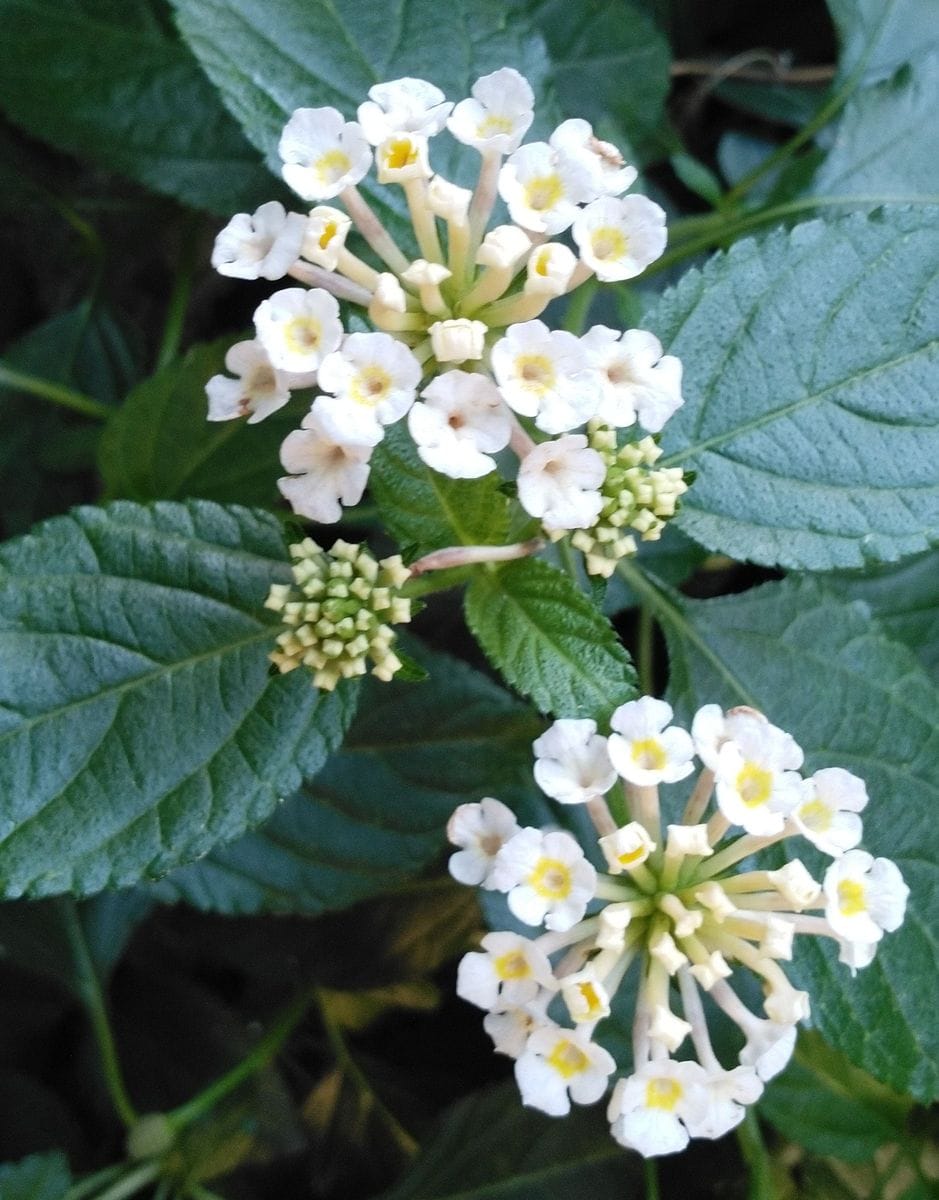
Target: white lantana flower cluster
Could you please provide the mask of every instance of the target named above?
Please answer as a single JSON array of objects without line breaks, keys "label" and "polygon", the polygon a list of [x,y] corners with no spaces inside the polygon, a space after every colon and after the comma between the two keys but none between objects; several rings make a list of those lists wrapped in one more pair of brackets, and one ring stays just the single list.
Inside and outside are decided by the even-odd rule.
[{"label": "white lantana flower cluster", "polygon": [[[705,706],[696,713],[690,733],[672,723],[672,708],[647,696],[619,707],[611,717],[612,734],[603,738],[592,720],[559,719],[534,743],[536,783],[560,805],[585,805],[597,831],[605,871],[597,871],[572,833],[519,827],[512,812],[493,797],[457,808],[447,830],[457,849],[449,868],[458,881],[505,893],[509,909],[520,922],[547,930],[531,937],[493,931],[459,964],[458,994],[487,1012],[483,1022],[498,1052],[512,1056],[523,1103],[555,1116],[603,1097],[619,1065],[593,1038],[631,970],[638,976],[631,1071],[614,1083],[607,1110],[615,1141],[648,1157],[678,1152],[694,1137],[717,1138],[733,1128],[793,1053],[797,1024],[809,1016],[809,996],[792,985],[780,964],[790,959],[797,934],[833,938],[851,972],[870,963],[885,931],[894,931],[904,918],[908,889],[894,863],[858,848],[867,796],[864,781],[836,766],[802,778],[803,754],[794,739],[753,709]],[[745,859],[782,839],[804,837],[833,859],[819,884],[797,857],[777,869],[738,869]],[[707,1006],[722,1010],[740,1029],[741,1044],[735,1064],[720,1062],[708,1033]],[[663,827],[657,785],[690,779],[697,757],[701,765],[679,822]],[[735,971],[751,971],[763,988],[763,1014],[752,1011],[734,988]]]},{"label": "white lantana flower cluster", "polygon": [[[427,81],[405,78],[373,86],[353,122],[331,107],[299,109],[291,117],[279,142],[285,181],[305,200],[316,203],[307,215],[286,212],[276,201],[235,217],[217,237],[212,262],[219,272],[242,279],[290,277],[300,284],[275,292],[256,309],[256,339],[232,347],[225,364],[233,376],[218,375],[208,383],[210,421],[244,417],[255,423],[285,405],[293,389],[318,386],[310,412],[283,444],[281,491],[296,513],[318,522],[333,522],[365,492],[372,453],[388,426],[405,418],[418,453],[429,468],[454,478],[476,478],[498,469],[494,455],[510,447],[518,457],[519,502],[555,538],[573,530],[586,531],[588,570],[608,575],[618,556],[635,551],[633,535],[656,538],[684,488],[680,472],[651,472],[653,504],[621,505],[608,475],[618,431],[635,427],[644,447],[682,403],[682,367],[649,332],[594,326],[582,337],[550,329],[539,319],[552,300],[569,293],[593,275],[606,282],[634,278],[663,253],[666,241],[665,213],[642,194],[623,196],[637,172],[583,120],[565,120],[545,142],[521,143],[533,119],[533,90],[517,71],[505,67],[476,81],[471,97],[454,104]],[[420,257],[405,256],[357,188],[374,163],[379,183],[403,189]],[[476,190],[460,188],[432,171],[428,141],[444,129],[481,156]],[[374,331],[346,333],[339,318],[339,299],[362,307]],[[581,431],[588,422],[600,422],[610,435],[601,449]],[[498,195],[505,201],[512,222],[487,229]],[[369,262],[346,244],[355,229],[371,251]]]}]

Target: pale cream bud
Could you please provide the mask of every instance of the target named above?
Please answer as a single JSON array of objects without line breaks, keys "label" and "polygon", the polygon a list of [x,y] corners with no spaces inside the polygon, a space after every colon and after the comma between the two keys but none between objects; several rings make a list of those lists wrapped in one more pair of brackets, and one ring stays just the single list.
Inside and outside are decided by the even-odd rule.
[{"label": "pale cream bud", "polygon": [[504,269],[514,269],[526,256],[531,251],[532,243],[527,234],[516,225],[504,225],[491,230],[484,239],[476,255],[476,261],[479,265]]},{"label": "pale cream bud", "polygon": [[458,363],[483,357],[487,327],[483,322],[464,318],[458,318],[436,322],[430,326],[429,331],[434,355],[438,362],[449,362]]},{"label": "pale cream bud", "polygon": [[768,871],[767,875],[773,885],[785,899],[789,901],[797,911],[814,906],[821,897],[821,887],[811,876],[800,860],[795,859],[776,871]]},{"label": "pale cream bud", "polygon": [[634,869],[646,861],[656,846],[644,827],[639,822],[632,822],[613,833],[600,838],[599,844],[607,861],[611,873],[617,874]]},{"label": "pale cream bud", "polygon": [[671,857],[690,855],[706,857],[712,855],[714,851],[708,839],[708,829],[705,823],[695,825],[669,825],[667,831],[666,853]]},{"label": "pale cream bud", "polygon": [[649,1028],[649,1037],[663,1045],[671,1052],[676,1051],[691,1031],[691,1025],[685,1021],[679,1018],[663,1005],[656,1005]]},{"label": "pale cream bud", "polygon": [[686,955],[680,951],[670,933],[662,930],[649,944],[650,954],[664,965],[670,975],[674,975],[681,966],[688,962]]},{"label": "pale cream bud", "polygon": [[434,215],[449,222],[461,224],[466,222],[472,195],[471,191],[453,184],[437,174],[430,182],[427,189],[427,203]]},{"label": "pale cream bud", "polygon": [[530,255],[527,265],[527,276],[524,288],[524,293],[553,297],[560,296],[567,291],[578,261],[576,257],[568,247],[560,243],[549,243],[536,248]]}]

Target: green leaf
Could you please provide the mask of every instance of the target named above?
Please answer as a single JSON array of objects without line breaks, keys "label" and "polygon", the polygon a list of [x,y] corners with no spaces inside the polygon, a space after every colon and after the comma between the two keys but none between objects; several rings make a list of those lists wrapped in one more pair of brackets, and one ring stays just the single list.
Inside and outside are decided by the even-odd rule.
[{"label": "green leaf", "polygon": [[826,576],[825,583],[828,588],[849,599],[859,599],[867,603],[880,624],[890,636],[906,645],[914,652],[933,679],[939,682],[939,554],[934,552],[919,557],[897,567],[881,569],[870,575],[860,577],[855,574]]},{"label": "green leaf", "polygon": [[816,86],[797,86],[781,83],[756,83],[731,78],[720,81],[713,91],[722,100],[746,113],[783,125],[800,128],[809,122],[815,114],[824,98],[824,90]]},{"label": "green leaf", "polygon": [[551,79],[565,117],[585,118],[597,126],[612,119],[641,161],[648,161],[661,149],[664,106],[670,87],[670,47],[648,15],[625,0],[598,0],[573,8],[567,0],[531,0],[528,9],[546,40],[552,58]]},{"label": "green leaf", "polygon": [[816,1034],[803,1032],[794,1060],[782,1074],[771,1081],[760,1099],[760,1113],[787,1137],[814,1153],[853,1162],[869,1162],[881,1146],[903,1137],[904,1115],[910,1103],[888,1092],[824,1043]]},{"label": "green leaf", "polygon": [[531,742],[543,728],[530,711],[485,677],[449,656],[420,651],[420,660],[431,674],[427,683],[366,684],[359,711],[340,752],[260,829],[167,877],[156,889],[160,899],[183,899],[199,908],[227,913],[300,912],[310,915],[342,907],[400,884],[439,855],[444,844],[443,827],[457,804],[531,782]]},{"label": "green leaf", "polygon": [[387,430],[371,461],[370,488],[388,530],[401,545],[413,545],[419,553],[452,545],[503,544],[508,530],[508,502],[499,489],[499,477],[495,472],[476,480],[452,479],[429,468],[421,461],[402,421]]},{"label": "green leaf", "polygon": [[939,213],[892,207],[870,216],[853,215],[828,223],[817,221],[738,243],[669,290],[646,321],[684,363],[686,404],[665,428],[663,463],[698,469],[698,479],[683,501],[677,524],[707,548],[764,564],[823,570],[899,560],[939,540],[939,488],[935,467],[939,452]]},{"label": "green leaf", "polygon": [[893,77],[854,93],[844,111],[832,146],[811,183],[810,194],[858,196],[900,200],[939,195],[939,133],[934,117],[939,87],[939,50],[899,69]]},{"label": "green leaf", "polygon": [[272,678],[268,656],[274,631],[261,607],[271,580],[284,578],[286,554],[277,520],[266,514],[200,502],[143,507],[121,501],[105,509],[81,508],[0,549],[0,890],[5,896],[87,893],[158,876],[267,818],[283,795],[297,786],[301,770],[314,771],[338,742],[350,708],[345,690],[323,697],[302,671]]},{"label": "green leaf", "polygon": [[0,1200],[62,1200],[72,1183],[67,1161],[63,1154],[56,1152],[45,1154],[36,1154],[15,1164],[0,1165]]},{"label": "green leaf", "polygon": [[617,706],[637,695],[635,672],[612,627],[568,576],[539,560],[528,558],[510,563],[498,570],[479,572],[466,594],[466,620],[487,656],[513,687],[531,698],[541,711],[561,717],[592,717],[601,721]]},{"label": "green leaf", "polygon": [[[896,861],[912,891],[905,921],[899,931],[885,936],[873,964],[853,978],[827,939],[800,939],[792,973],[812,996],[813,1022],[827,1040],[880,1081],[927,1102],[939,1095],[939,1030],[932,1014],[939,967],[939,830],[934,815],[939,803],[939,693],[906,648],[889,640],[871,620],[866,604],[842,602],[811,580],[785,580],[739,595],[695,602],[658,591],[658,613],[670,646],[672,699],[686,716],[703,703],[751,704],[793,735],[805,751],[807,774],[822,767],[842,766],[865,778],[871,799],[864,815],[864,848]],[[801,841],[794,852],[816,871],[824,870],[826,860]]]},{"label": "green leaf", "polygon": [[194,347],[181,359],[137,386],[108,423],[100,445],[99,465],[109,496],[137,500],[199,498],[250,505],[273,506],[278,498],[276,479],[280,473],[279,448],[287,434],[298,426],[308,404],[293,401],[263,421],[251,426],[241,420],[208,422],[205,384],[212,375],[225,372],[224,355],[233,339],[227,338],[211,344]]},{"label": "green leaf", "polygon": [[169,26],[159,4],[143,0],[0,0],[0,22],[5,33],[0,48],[0,105],[17,125],[60,148],[85,157],[193,206],[224,214],[270,199],[277,187],[218,100],[194,59]]},{"label": "green leaf", "polygon": [[382,1195],[381,1200],[533,1200],[593,1200],[604,1195],[624,1200],[644,1194],[635,1173],[637,1162],[613,1142],[599,1109],[574,1107],[570,1115],[559,1121],[522,1107],[514,1084],[507,1084],[463,1099],[446,1112],[413,1168],[393,1190]]},{"label": "green leaf", "polygon": [[[180,30],[253,144],[263,151],[274,172],[281,170],[276,148],[285,122],[297,107],[334,106],[351,120],[373,84],[407,75],[425,78],[440,86],[452,101],[465,97],[476,78],[508,64],[518,68],[538,92],[548,66],[543,44],[514,4],[495,0],[452,0],[443,16],[437,0],[417,0],[391,8],[367,6],[354,0],[173,0]],[[465,183],[465,170],[476,171],[478,163],[448,138],[440,138],[431,149],[434,169]],[[396,188],[377,187],[371,175],[360,185],[384,217],[401,210]],[[464,171],[453,170],[459,158]]]},{"label": "green leaf", "polygon": [[851,73],[866,54],[862,78],[865,84],[889,77],[900,66],[939,47],[939,32],[933,0],[826,0],[837,30],[841,44],[840,73],[843,78]]},{"label": "green leaf", "polygon": [[[660,539],[648,542],[638,541],[638,556],[632,561],[668,583],[676,586],[688,579],[707,557],[707,552],[671,525]],[[621,574],[617,573],[609,579],[603,610],[610,617],[625,609],[639,606],[643,600],[630,587]]]}]

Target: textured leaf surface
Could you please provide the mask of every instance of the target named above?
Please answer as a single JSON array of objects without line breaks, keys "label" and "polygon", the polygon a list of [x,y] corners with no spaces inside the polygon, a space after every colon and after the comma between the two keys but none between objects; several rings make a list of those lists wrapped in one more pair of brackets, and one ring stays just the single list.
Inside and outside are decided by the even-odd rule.
[{"label": "textured leaf surface", "polygon": [[0,1165],[0,1200],[63,1200],[69,1188],[71,1180],[67,1161],[64,1154],[56,1153],[34,1155],[17,1163]]},{"label": "textured leaf surface", "polygon": [[[544,46],[515,5],[493,0],[454,0],[446,9],[444,33],[438,0],[398,0],[375,7],[351,0],[173,0],[181,31],[250,140],[263,151],[273,170],[280,174],[277,146],[285,121],[297,107],[334,106],[351,120],[373,84],[407,75],[425,78],[440,86],[451,100],[462,99],[478,76],[510,64],[527,76],[537,91],[548,67]],[[441,134],[431,147],[434,168],[452,179],[456,158],[472,171],[478,169],[474,154],[451,154],[455,144]],[[360,185],[382,211],[398,203],[397,189],[375,187],[373,174]]]},{"label": "textured leaf surface", "polygon": [[166,16],[148,0],[0,0],[3,37],[0,47],[0,104],[15,123],[59,148],[84,156],[196,207],[223,214],[270,199],[278,188],[217,98],[189,51],[167,25]]},{"label": "textured leaf surface", "polygon": [[502,544],[508,528],[508,504],[505,496],[498,490],[500,481],[495,472],[476,480],[457,480],[433,471],[422,462],[407,431],[405,422],[400,422],[389,430],[373,455],[370,488],[386,526],[402,546],[415,546],[423,552],[456,544]]},{"label": "textured leaf surface", "polygon": [[600,0],[574,9],[567,0],[537,0],[529,6],[533,18],[546,39],[553,63],[550,76],[564,116],[588,119],[605,135],[604,127],[611,121],[642,161],[661,149],[664,103],[670,87],[670,51],[665,39],[649,16],[624,0]]},{"label": "textured leaf surface", "polygon": [[[800,939],[793,972],[812,995],[813,1020],[826,1039],[882,1082],[927,1102],[939,1095],[939,1035],[933,1013],[939,970],[939,834],[934,816],[939,802],[939,695],[907,648],[888,639],[872,621],[864,603],[845,603],[809,580],[768,584],[742,595],[707,601],[668,600],[659,609],[668,640],[672,667],[671,696],[687,715],[703,702],[750,703],[793,734],[805,751],[807,772],[838,764],[865,778],[871,799],[864,816],[864,847],[897,862],[912,892],[905,922],[898,932],[885,936],[874,963],[852,979],[847,968],[837,963],[837,949],[816,939]],[[828,860],[800,840],[797,853],[811,867],[821,871]]]},{"label": "textured leaf surface", "polygon": [[311,914],[342,907],[399,884],[442,852],[443,827],[457,804],[531,783],[531,742],[543,728],[532,712],[483,676],[449,656],[420,651],[420,657],[431,676],[424,684],[368,684],[357,716],[339,753],[259,830],[215,851],[200,863],[174,872],[157,887],[162,899],[183,899],[201,908],[229,913],[300,912]]},{"label": "textured leaf surface", "polygon": [[299,398],[254,426],[242,420],[208,423],[205,384],[212,375],[225,372],[224,354],[231,342],[231,338],[192,348],[183,358],[136,387],[108,423],[100,447],[99,466],[110,496],[136,500],[198,498],[251,505],[272,506],[279,498],[276,481],[281,472],[279,448],[287,433],[298,427],[310,404]]},{"label": "textured leaf surface", "polygon": [[889,77],[903,64],[939,47],[939,25],[933,0],[827,0],[828,7],[838,32],[841,45],[840,66],[842,76],[849,75],[866,53],[863,80],[867,83]]},{"label": "textured leaf surface", "polygon": [[273,516],[201,502],[143,507],[121,501],[105,509],[81,508],[0,549],[0,888],[5,896],[94,892],[106,886],[127,886],[203,854],[268,816],[283,795],[298,786],[301,767],[313,772],[338,742],[349,706],[345,692],[322,698],[302,671],[271,678],[268,657],[274,631],[261,609],[270,581],[285,574],[285,550]]},{"label": "textured leaf surface", "polygon": [[740,242],[668,291],[647,321],[685,365],[685,405],[666,427],[664,461],[698,469],[698,479],[683,501],[679,525],[708,548],[761,563],[818,570],[861,566],[867,561],[895,561],[939,541],[939,374],[939,215],[932,211],[899,208],[825,223],[815,221],[753,241]]},{"label": "textured leaf surface", "polygon": [[522,1107],[513,1083],[463,1099],[446,1113],[415,1166],[392,1191],[384,1194],[381,1200],[532,1200],[594,1200],[601,1194],[624,1200],[642,1195],[642,1189],[633,1173],[637,1161],[614,1143],[597,1107],[586,1109],[574,1106],[569,1116],[560,1121]]},{"label": "textured leaf surface", "polygon": [[614,707],[636,696],[636,679],[629,657],[606,618],[602,616],[571,579],[543,561],[529,558],[510,563],[500,570],[479,572],[466,594],[466,620],[490,660],[516,690],[531,697],[540,710],[558,717],[606,717]]}]

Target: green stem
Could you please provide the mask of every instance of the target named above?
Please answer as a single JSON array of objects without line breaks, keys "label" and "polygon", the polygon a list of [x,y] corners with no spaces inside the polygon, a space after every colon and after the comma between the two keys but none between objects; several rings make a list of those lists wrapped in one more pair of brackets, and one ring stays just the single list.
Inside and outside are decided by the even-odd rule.
[{"label": "green stem", "polygon": [[114,1184],[96,1197],[95,1200],[123,1200],[135,1194],[157,1178],[161,1168],[161,1164],[154,1162],[148,1162],[124,1175]]},{"label": "green stem", "polygon": [[557,542],[556,545],[561,563],[565,571],[575,583],[579,589],[582,587],[581,580],[578,572],[573,550],[568,537],[564,537]]},{"label": "green stem", "polygon": [[584,330],[591,306],[598,287],[598,281],[594,276],[583,282],[571,295],[565,315],[562,328],[579,336]]},{"label": "green stem", "polygon": [[228,1072],[184,1104],[165,1115],[173,1128],[181,1129],[209,1113],[215,1105],[273,1059],[305,1015],[313,997],[309,991],[305,991],[296,998],[244,1059]]},{"label": "green stem", "polygon": [[646,1200],[660,1200],[660,1195],[657,1160],[653,1158],[644,1158],[645,1194]]},{"label": "green stem", "polygon": [[112,408],[104,403],[64,385],[43,379],[0,363],[0,385],[28,393],[52,402],[88,417],[99,420],[106,420],[112,413]]},{"label": "green stem", "polygon": [[750,1174],[749,1200],[774,1200],[775,1193],[773,1185],[771,1166],[769,1157],[756,1114],[752,1107],[747,1107],[743,1122],[737,1127],[737,1135],[742,1155],[749,1168]]},{"label": "green stem", "polygon": [[653,694],[654,684],[654,625],[652,612],[648,605],[644,604],[639,608],[638,623],[638,637],[637,660],[640,689],[643,694],[648,695]]},{"label": "green stem", "polygon": [[72,953],[76,970],[78,989],[89,1016],[98,1045],[104,1077],[115,1109],[122,1123],[129,1129],[137,1122],[138,1117],[127,1092],[108,1015],[106,1001],[96,969],[90,955],[75,901],[69,897],[58,900],[59,910]]},{"label": "green stem", "polygon": [[87,1197],[94,1195],[100,1188],[109,1184],[116,1178],[124,1173],[127,1166],[123,1163],[118,1163],[86,1177],[75,1184],[66,1192],[63,1200],[83,1200]]},{"label": "green stem", "polygon": [[184,323],[196,267],[196,255],[201,229],[201,217],[194,215],[184,227],[179,265],[168,305],[163,333],[155,367],[157,371],[169,365],[178,357]]}]

